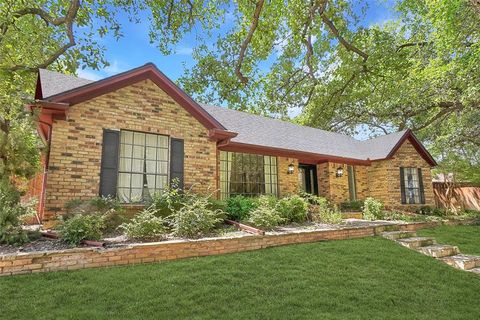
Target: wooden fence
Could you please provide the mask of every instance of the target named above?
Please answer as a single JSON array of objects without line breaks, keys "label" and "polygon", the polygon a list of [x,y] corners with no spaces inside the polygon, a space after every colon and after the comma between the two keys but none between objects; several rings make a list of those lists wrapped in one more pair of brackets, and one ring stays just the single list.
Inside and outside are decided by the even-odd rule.
[{"label": "wooden fence", "polygon": [[[453,188],[452,205],[457,208],[475,210],[480,211],[480,185],[460,184]],[[445,209],[448,205],[447,196],[447,187],[444,183],[434,182],[433,187],[435,198],[436,207]]]}]

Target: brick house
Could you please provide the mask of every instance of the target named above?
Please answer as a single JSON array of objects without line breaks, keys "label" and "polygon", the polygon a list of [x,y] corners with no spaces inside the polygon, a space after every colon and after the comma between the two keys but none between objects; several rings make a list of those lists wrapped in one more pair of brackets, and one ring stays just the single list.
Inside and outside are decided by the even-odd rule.
[{"label": "brick house", "polygon": [[366,198],[370,196],[383,201],[387,207],[409,209],[424,205],[434,205],[431,169],[437,163],[409,129],[365,141],[358,141],[348,136],[219,107],[198,104],[178,87],[152,64],[147,65],[98,81],[91,81],[40,69],[35,96],[37,103],[29,107],[39,110],[39,133],[48,148],[48,153],[44,161],[43,186],[40,196],[41,213],[45,220],[51,220],[63,210],[66,201],[77,198],[84,199],[100,195],[112,195],[128,205],[141,203],[176,177],[183,187],[204,194],[214,193],[219,199],[238,194],[250,195],[271,194],[282,196],[302,191],[327,197],[337,203]]}]

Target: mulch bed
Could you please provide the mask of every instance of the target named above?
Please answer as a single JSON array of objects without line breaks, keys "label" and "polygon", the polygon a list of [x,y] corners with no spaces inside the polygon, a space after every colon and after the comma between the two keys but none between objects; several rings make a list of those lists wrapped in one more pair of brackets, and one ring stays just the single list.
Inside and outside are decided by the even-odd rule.
[{"label": "mulch bed", "polygon": [[42,237],[38,239],[20,246],[6,245],[0,245],[0,254],[8,254],[24,252],[33,252],[44,251],[61,250],[71,248],[68,244],[59,239],[53,239]]}]

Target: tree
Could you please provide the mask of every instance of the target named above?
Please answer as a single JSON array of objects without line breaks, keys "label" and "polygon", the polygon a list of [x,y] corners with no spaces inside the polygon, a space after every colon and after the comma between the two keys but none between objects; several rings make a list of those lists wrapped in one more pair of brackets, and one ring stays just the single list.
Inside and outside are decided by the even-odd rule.
[{"label": "tree", "polygon": [[478,157],[472,157],[472,150],[477,150],[480,143],[480,80],[480,6],[478,1],[454,0],[441,1],[399,0],[395,6],[396,18],[381,25],[362,25],[362,18],[357,2],[344,0],[276,1],[237,1],[233,28],[213,45],[201,45],[193,51],[197,64],[182,77],[181,82],[188,92],[196,94],[205,102],[226,104],[230,107],[286,118],[293,109],[301,114],[294,120],[310,126],[352,134],[367,127],[369,131],[387,133],[409,127],[425,141],[430,150],[441,161],[445,152],[460,154],[474,169],[479,167]]},{"label": "tree", "polygon": [[25,111],[25,105],[32,102],[37,70],[41,68],[48,68],[73,75],[79,67],[89,67],[99,69],[108,65],[104,55],[104,49],[98,39],[110,33],[118,38],[122,36],[119,15],[124,14],[132,22],[140,22],[141,13],[147,13],[150,21],[150,40],[157,43],[161,51],[168,54],[171,45],[177,43],[184,33],[189,31],[196,24],[206,27],[214,27],[215,17],[223,10],[211,6],[209,1],[172,1],[110,0],[101,1],[87,0],[4,0],[0,5],[0,173],[1,185],[9,184],[13,178],[30,178],[39,167],[39,157],[38,148],[40,143],[35,132],[35,117]]}]

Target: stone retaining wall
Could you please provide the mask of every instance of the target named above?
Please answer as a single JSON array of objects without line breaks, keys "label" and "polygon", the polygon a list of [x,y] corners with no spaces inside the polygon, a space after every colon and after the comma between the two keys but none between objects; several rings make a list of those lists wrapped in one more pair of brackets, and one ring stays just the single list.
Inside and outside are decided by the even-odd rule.
[{"label": "stone retaining wall", "polygon": [[[156,262],[193,257],[214,255],[254,250],[282,245],[332,240],[350,239],[373,236],[393,227],[391,225],[381,225],[377,226],[360,227],[337,230],[303,231],[281,234],[269,234],[262,236],[252,235],[234,238],[215,238],[196,240],[180,240],[138,244],[133,244],[125,247],[113,248],[78,248],[55,251],[9,254],[0,256],[0,276],[41,272],[101,267],[134,264]],[[404,230],[416,230],[421,228],[434,227],[437,223],[415,223],[411,224],[394,225],[393,228]]]}]

